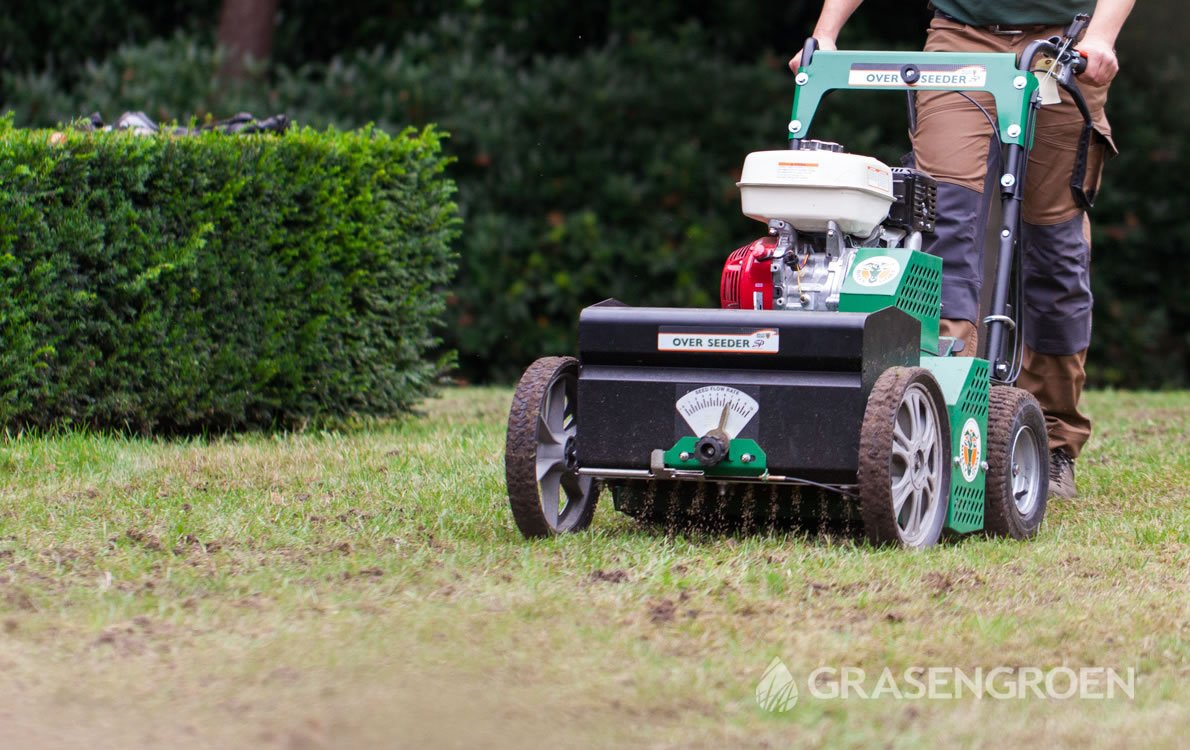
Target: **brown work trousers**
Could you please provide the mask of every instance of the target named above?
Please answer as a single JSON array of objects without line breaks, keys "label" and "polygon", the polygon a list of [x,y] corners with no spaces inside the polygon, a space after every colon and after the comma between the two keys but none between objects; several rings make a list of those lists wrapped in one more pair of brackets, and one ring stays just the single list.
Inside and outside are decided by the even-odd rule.
[{"label": "brown work trousers", "polygon": [[[1045,411],[1051,449],[1061,448],[1076,458],[1091,434],[1091,422],[1078,408],[1085,379],[1086,346],[1090,335],[1089,224],[1082,208],[1076,204],[1069,185],[1083,121],[1075,105],[1063,91],[1061,103],[1042,107],[1038,115],[1033,148],[1026,174],[1023,220],[1041,238],[1058,233],[1065,256],[1057,260],[1081,273],[1081,279],[1068,289],[1045,290],[1050,297],[1039,304],[1030,304],[1028,278],[1025,285],[1026,304],[1043,329],[1051,322],[1056,328],[1075,326],[1086,331],[1026,334],[1023,368],[1017,385],[1033,393]],[[940,181],[985,194],[989,161],[996,163],[989,121],[972,103],[956,92],[924,91],[917,92],[917,124],[912,139],[917,166]],[[939,15],[932,20],[925,47],[926,51],[1010,52],[1019,55],[1030,41],[1061,34],[1062,27],[1020,27],[1016,34],[969,26]],[[1115,149],[1104,113],[1108,87],[1080,84],[1098,134],[1089,152],[1085,181],[1087,192],[1097,188],[1106,151]],[[943,319],[942,334],[965,340],[964,354],[975,355],[978,329],[972,319]],[[995,104],[992,96],[981,91],[967,93],[995,118]],[[1078,322],[1065,310],[1081,309]],[[976,295],[982,279],[973,280]],[[973,317],[967,304],[963,317]],[[1061,233],[1082,235],[1078,237],[1061,237]],[[979,247],[972,247],[970,253],[981,253]]]}]

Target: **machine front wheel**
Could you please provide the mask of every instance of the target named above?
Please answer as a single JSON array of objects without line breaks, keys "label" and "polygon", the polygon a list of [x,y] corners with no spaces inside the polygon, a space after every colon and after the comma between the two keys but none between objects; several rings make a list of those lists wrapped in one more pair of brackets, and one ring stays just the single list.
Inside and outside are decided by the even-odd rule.
[{"label": "machine front wheel", "polygon": [[576,410],[579,364],[571,357],[548,357],[539,359],[526,370],[516,388],[509,417],[505,457],[506,482],[511,509],[517,526],[525,537],[540,537],[582,530],[591,523],[598,496],[598,486],[592,478],[578,474],[575,456],[575,439],[577,431]]},{"label": "machine front wheel", "polygon": [[928,370],[920,367],[892,367],[879,377],[869,397],[861,430],[858,481],[861,514],[868,539],[875,544],[898,544],[913,548],[925,548],[935,545],[941,536],[949,501],[951,442],[945,400],[936,379]]},{"label": "machine front wheel", "polygon": [[985,517],[985,528],[990,534],[1018,539],[1026,539],[1036,534],[1046,510],[1049,478],[1048,443],[1046,424],[1042,410],[1034,397],[1022,389],[998,386],[991,388],[988,423],[988,463]]}]

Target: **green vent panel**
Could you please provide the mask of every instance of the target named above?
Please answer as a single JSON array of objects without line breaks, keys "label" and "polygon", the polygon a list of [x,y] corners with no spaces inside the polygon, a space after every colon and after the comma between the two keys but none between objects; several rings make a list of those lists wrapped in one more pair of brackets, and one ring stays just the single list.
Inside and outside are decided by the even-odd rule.
[{"label": "green vent panel", "polygon": [[[983,529],[985,499],[986,470],[982,467],[986,460],[988,404],[990,391],[989,366],[986,360],[967,357],[949,357],[923,356],[921,364],[932,371],[941,386],[947,405],[951,429],[952,456],[961,459],[952,466],[951,483],[951,500],[946,526],[959,534]],[[965,430],[969,422],[974,422],[972,430]]]},{"label": "green vent panel", "polygon": [[922,347],[924,351],[934,352],[938,351],[938,332],[941,298],[941,270],[940,263],[935,267],[920,260],[915,257],[904,276],[896,297],[896,307],[916,318],[922,323]]},{"label": "green vent panel", "polygon": [[964,393],[959,409],[964,416],[964,420],[968,417],[981,418],[986,422],[989,411],[990,385],[989,374],[989,365],[986,360],[976,359],[970,374],[971,383]]},{"label": "green vent panel", "polygon": [[984,488],[975,489],[967,484],[956,488],[952,493],[947,526],[954,530],[977,530],[983,528],[983,522],[985,502],[985,493]]},{"label": "green vent panel", "polygon": [[896,307],[921,322],[921,351],[933,354],[937,352],[941,298],[941,259],[921,252],[900,248],[861,248],[855,255],[841,289],[839,310],[845,312],[872,312],[888,307]]}]

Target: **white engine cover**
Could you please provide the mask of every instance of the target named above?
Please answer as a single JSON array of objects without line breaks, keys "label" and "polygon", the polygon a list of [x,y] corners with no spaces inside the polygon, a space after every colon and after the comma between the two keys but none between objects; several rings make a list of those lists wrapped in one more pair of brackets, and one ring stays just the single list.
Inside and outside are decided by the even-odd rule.
[{"label": "white engine cover", "polygon": [[876,159],[856,154],[808,150],[755,151],[747,156],[739,183],[743,214],[766,223],[772,219],[784,220],[800,232],[825,232],[829,221],[835,221],[844,233],[867,237],[885,219],[894,200],[891,168]]}]

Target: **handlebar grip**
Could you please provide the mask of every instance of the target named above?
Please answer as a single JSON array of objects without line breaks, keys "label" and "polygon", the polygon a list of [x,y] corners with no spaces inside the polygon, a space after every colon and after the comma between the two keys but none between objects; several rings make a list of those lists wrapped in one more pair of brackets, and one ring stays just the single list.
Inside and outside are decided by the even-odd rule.
[{"label": "handlebar grip", "polygon": [[1085,52],[1076,50],[1076,55],[1070,65],[1071,72],[1075,75],[1080,75],[1086,70],[1088,63],[1088,59]]},{"label": "handlebar grip", "polygon": [[801,66],[805,67],[810,65],[814,52],[818,50],[818,45],[817,41],[814,37],[810,37],[805,41],[802,53],[801,62]]}]

